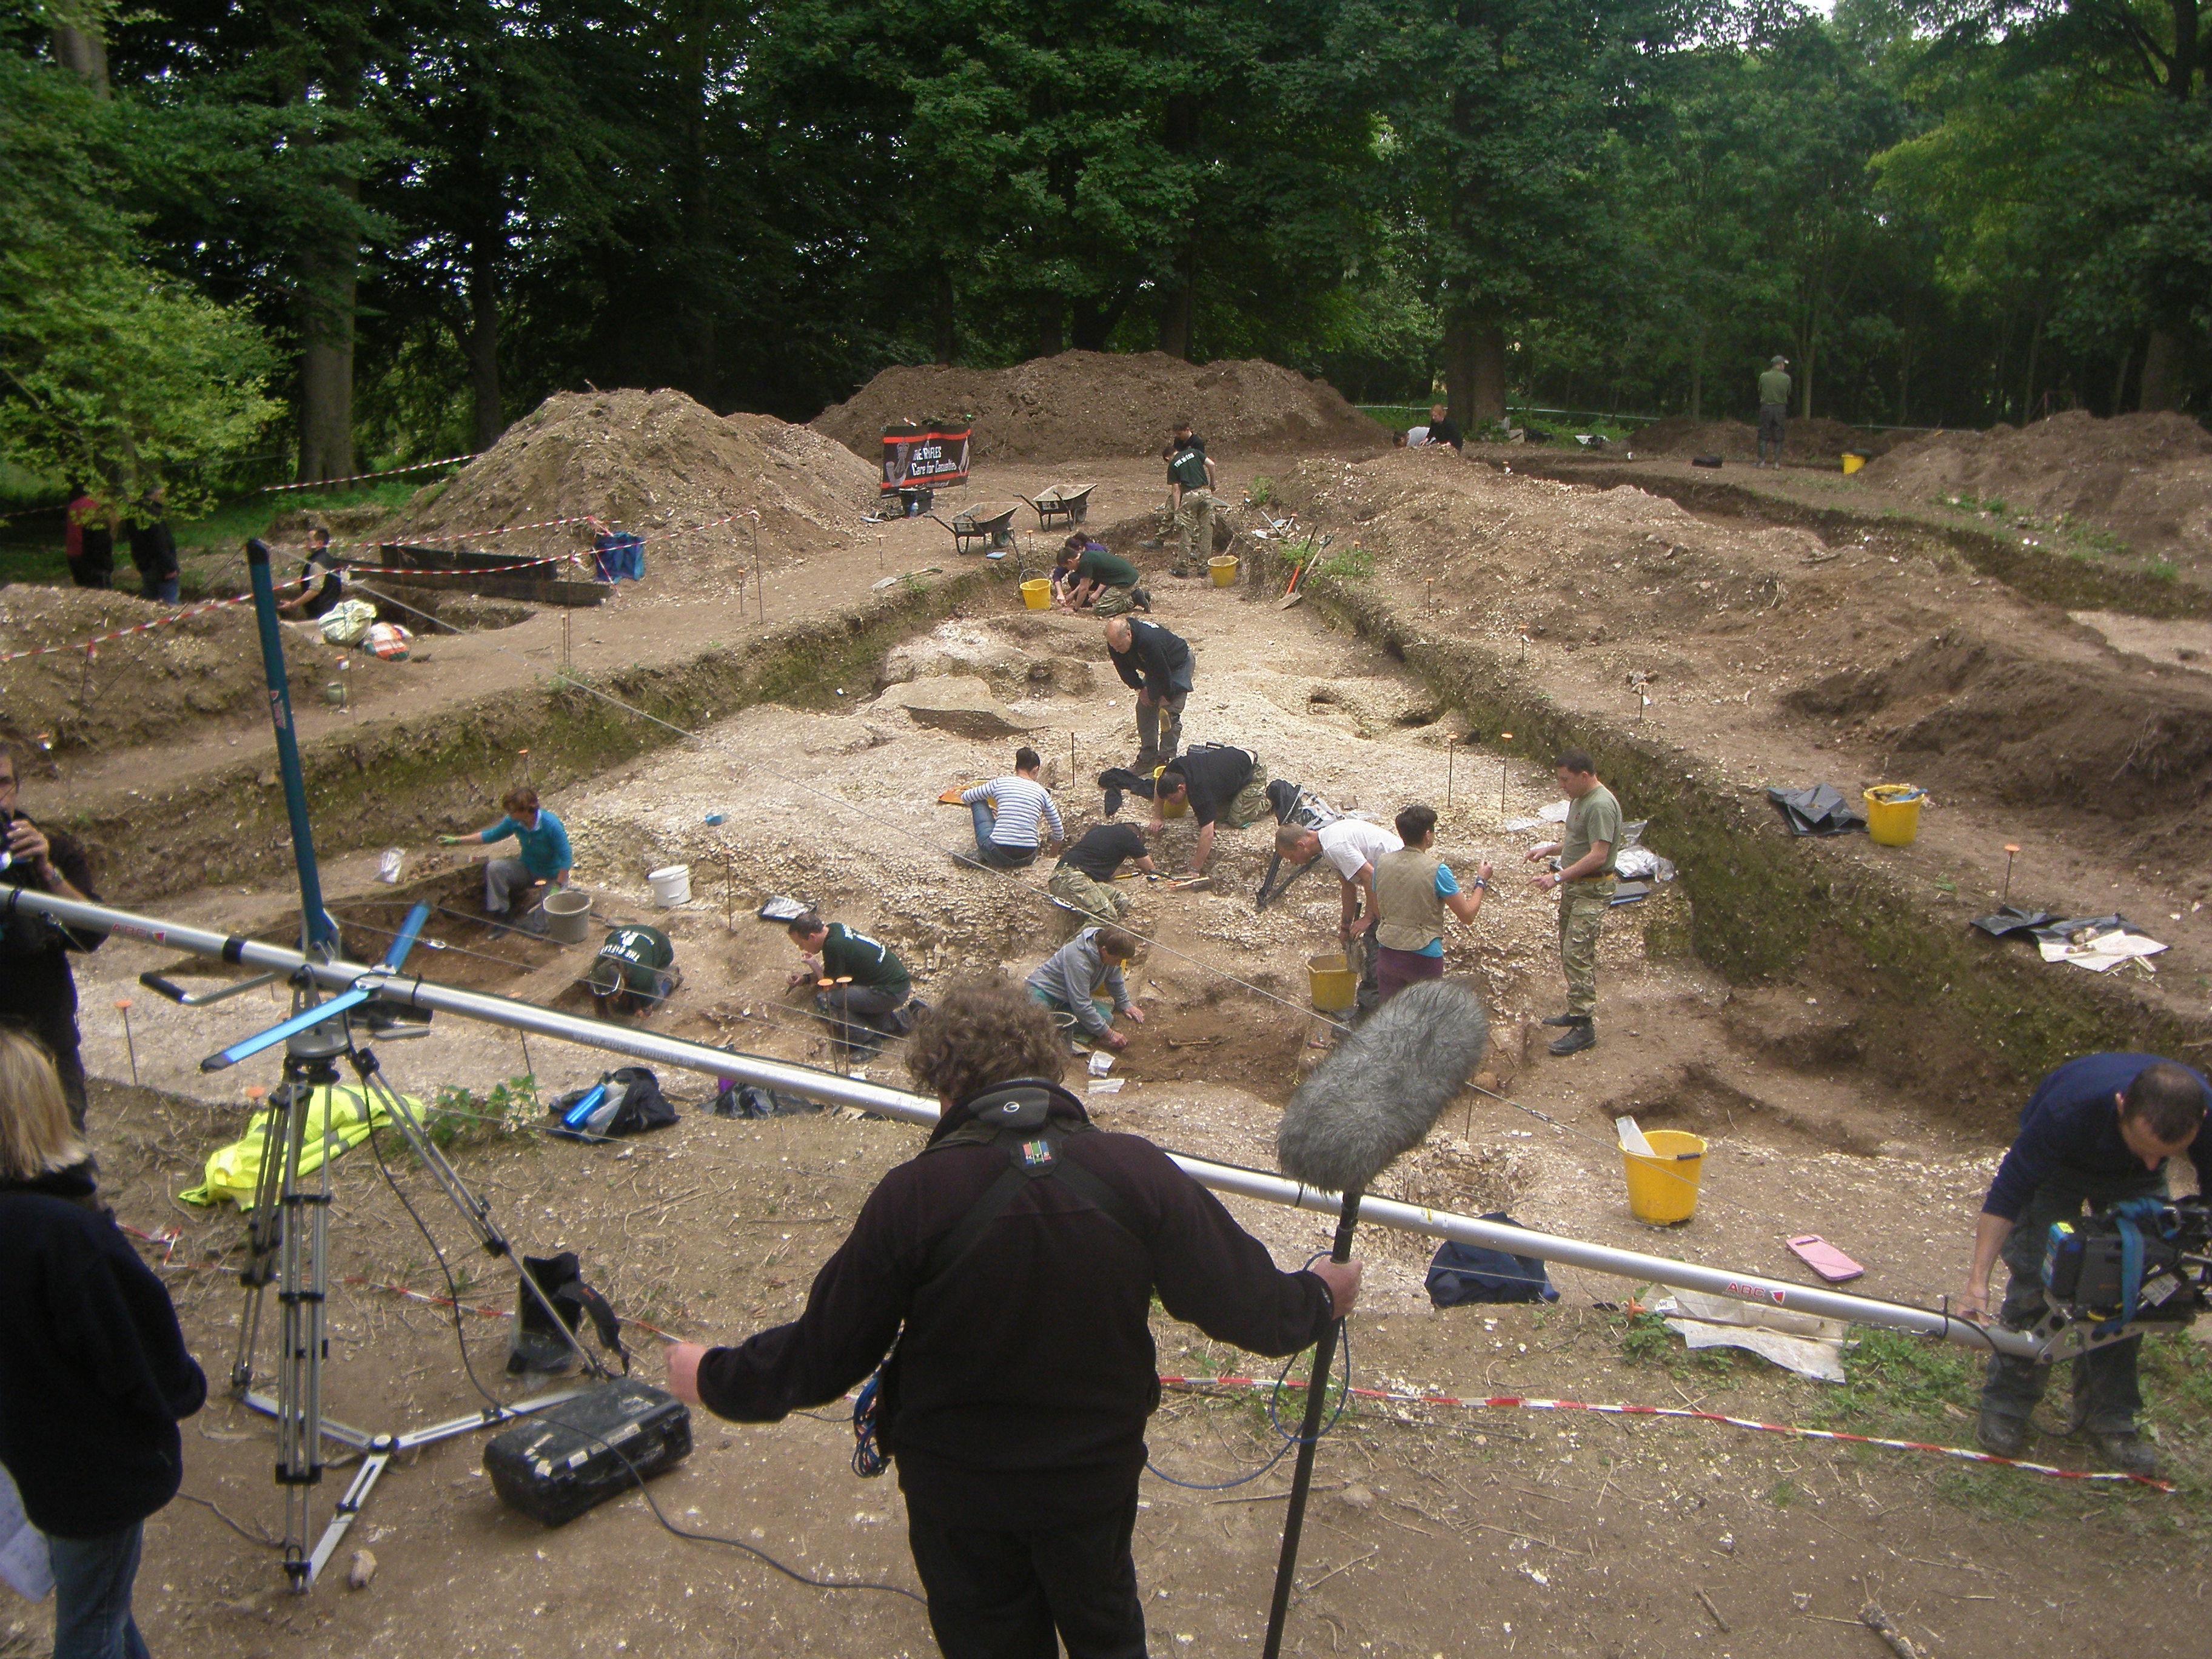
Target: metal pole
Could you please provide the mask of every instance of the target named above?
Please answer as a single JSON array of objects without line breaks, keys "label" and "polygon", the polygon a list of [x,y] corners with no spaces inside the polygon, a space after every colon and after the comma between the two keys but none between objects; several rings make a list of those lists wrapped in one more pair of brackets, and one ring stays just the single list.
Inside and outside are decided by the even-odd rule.
[{"label": "metal pole", "polygon": [[[1332,1321],[1316,1345],[1292,1483],[1288,1499],[1285,1526],[1262,1659],[1279,1659],[1288,1610],[1317,1444],[1327,1409],[1328,1382],[1342,1321]],[[1330,1258],[1340,1266],[1350,1261],[1352,1236],[1359,1216],[1362,1194],[1357,1191],[1346,1194]]]},{"label": "metal pole", "polygon": [[[0,886],[0,919],[21,912],[250,968],[300,973],[326,991],[369,990],[387,1005],[456,1016],[930,1127],[940,1115],[936,1103],[922,1097],[817,1069],[753,1056],[347,962],[310,959],[296,950],[19,887]],[[1945,1313],[1591,1243],[1370,1196],[1362,1201],[1361,1218],[1408,1232],[1468,1243],[1601,1273],[1831,1318],[1944,1338],[1985,1352],[1994,1348],[2033,1358],[2042,1347],[2027,1334],[1978,1326]],[[1330,1216],[1340,1212],[1340,1194],[1316,1190],[1275,1174],[1170,1152],[1176,1163],[1202,1184],[1221,1192]]]},{"label": "metal pole", "polygon": [[248,571],[281,775],[301,888],[304,945],[335,956],[340,949],[339,929],[323,902],[291,705],[270,564],[270,549],[258,538],[246,542]]}]

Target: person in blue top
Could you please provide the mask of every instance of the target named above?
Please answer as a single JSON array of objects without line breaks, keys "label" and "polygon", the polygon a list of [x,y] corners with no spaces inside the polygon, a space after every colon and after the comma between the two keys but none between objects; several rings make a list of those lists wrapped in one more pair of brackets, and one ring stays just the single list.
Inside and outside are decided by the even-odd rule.
[{"label": "person in blue top", "polygon": [[[2195,1069],[2148,1054],[2111,1053],[2083,1056],[2055,1070],[2037,1086],[2021,1115],[2020,1130],[1990,1184],[1980,1214],[1966,1297],[1956,1310],[1965,1318],[1987,1322],[1991,1270],[2001,1255],[2011,1274],[1998,1319],[2009,1328],[2032,1328],[2046,1312],[2040,1263],[2051,1224],[2079,1216],[2085,1205],[2166,1194],[2166,1162],[2185,1155],[2196,1168],[2200,1190],[2212,1165],[2212,1139],[2205,1122],[2212,1087]],[[2138,1338],[2090,1350],[2074,1360],[2073,1431],[2086,1430],[2099,1449],[2125,1473],[2154,1474],[2158,1460],[2136,1431]],[[2049,1366],[1997,1352],[1990,1358],[1976,1437],[1984,1450],[2014,1457],[2025,1448],[2030,1415],[2047,1385]]]},{"label": "person in blue top", "polygon": [[1385,1001],[1407,984],[1443,975],[1444,919],[1447,912],[1464,924],[1473,923],[1488,888],[1492,866],[1482,862],[1467,892],[1433,848],[1436,811],[1426,805],[1415,804],[1397,813],[1395,823],[1402,848],[1386,853],[1377,860],[1372,878],[1377,917],[1375,930],[1380,1000]]},{"label": "person in blue top", "polygon": [[440,836],[440,845],[452,846],[471,841],[489,844],[514,836],[519,842],[520,856],[491,860],[485,867],[485,908],[489,915],[507,916],[513,892],[531,889],[534,908],[537,887],[568,884],[574,860],[568,837],[560,818],[542,805],[534,789],[526,785],[510,790],[501,799],[506,816],[492,826],[467,836]]}]

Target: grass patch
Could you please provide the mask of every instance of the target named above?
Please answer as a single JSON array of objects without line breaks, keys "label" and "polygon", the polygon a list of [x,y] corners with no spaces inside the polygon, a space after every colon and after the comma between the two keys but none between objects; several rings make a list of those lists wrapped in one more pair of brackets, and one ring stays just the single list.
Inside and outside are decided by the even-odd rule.
[{"label": "grass patch", "polygon": [[1346,547],[1321,560],[1315,567],[1316,574],[1340,581],[1353,581],[1364,580],[1373,575],[1375,561],[1372,552],[1359,547]]},{"label": "grass patch", "polygon": [[1667,1328],[1662,1316],[1647,1310],[1632,1313],[1613,1322],[1621,1357],[1634,1364],[1662,1367],[1674,1378],[1702,1377],[1709,1382],[1723,1382],[1737,1377],[1739,1352],[1727,1347],[1690,1351],[1682,1337]]},{"label": "grass patch", "polygon": [[543,1132],[543,1115],[534,1075],[526,1073],[495,1085],[488,1094],[479,1095],[465,1085],[447,1085],[439,1090],[422,1124],[432,1144],[446,1153],[470,1146],[536,1141]]}]

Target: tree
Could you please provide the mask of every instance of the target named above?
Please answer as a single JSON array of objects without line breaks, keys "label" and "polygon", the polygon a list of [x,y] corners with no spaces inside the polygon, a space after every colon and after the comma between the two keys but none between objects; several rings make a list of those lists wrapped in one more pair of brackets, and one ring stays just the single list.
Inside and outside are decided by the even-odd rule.
[{"label": "tree", "polygon": [[247,449],[279,409],[264,395],[274,356],[248,317],[198,295],[153,266],[133,218],[116,204],[122,180],[106,157],[119,150],[159,149],[161,134],[139,126],[140,112],[104,97],[76,70],[41,65],[0,53],[0,216],[10,230],[0,250],[0,450],[34,473],[99,483],[109,501],[130,501],[156,483],[168,486],[179,506],[208,500],[208,469]]}]

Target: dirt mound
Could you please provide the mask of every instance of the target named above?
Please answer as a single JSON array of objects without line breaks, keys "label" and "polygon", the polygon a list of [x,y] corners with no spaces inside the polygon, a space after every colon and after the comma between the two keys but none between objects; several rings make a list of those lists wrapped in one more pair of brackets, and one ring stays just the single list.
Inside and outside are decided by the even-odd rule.
[{"label": "dirt mound", "polygon": [[1986,432],[1937,432],[1900,446],[1865,471],[1866,481],[1923,500],[1966,495],[2052,518],[2062,515],[2087,521],[2121,536],[2146,555],[2187,547],[2201,557],[2212,544],[2212,434],[2191,418],[2172,413],[2148,413],[2100,419],[2083,410],[2069,410],[2019,429],[2002,424]]},{"label": "dirt mound", "polygon": [[[747,508],[759,511],[758,544],[771,556],[793,552],[830,537],[849,540],[876,497],[876,470],[813,432],[757,414],[718,416],[679,391],[556,393],[507,430],[496,445],[449,480],[424,489],[379,532],[385,540],[446,543],[489,551],[550,554],[586,548],[595,531],[590,523],[487,536],[496,528],[575,517],[647,537],[711,523]],[[647,550],[648,574],[666,564],[702,574],[741,562],[751,545],[746,520],[651,544]]]},{"label": "dirt mound", "polygon": [[[155,742],[181,728],[226,719],[266,720],[265,691],[250,607],[229,606],[98,644],[88,659],[83,641],[175,613],[174,608],[116,592],[15,585],[0,589],[0,655],[55,644],[74,647],[0,664],[0,735],[36,750],[42,738],[58,752],[115,750]],[[285,630],[295,703],[319,696],[337,656],[347,654],[353,674],[371,675],[395,671],[364,652],[339,653],[307,629]]]},{"label": "dirt mound", "polygon": [[[1756,428],[1739,421],[1697,422],[1686,416],[1670,416],[1638,429],[1628,441],[1628,447],[1639,455],[1689,456],[1718,454],[1730,459],[1756,459]],[[1847,451],[1871,457],[1882,454],[1899,442],[1899,434],[1871,433],[1826,417],[1793,418],[1787,424],[1784,453],[1785,461],[1835,460]]]},{"label": "dirt mound", "polygon": [[879,455],[884,425],[969,416],[975,422],[970,457],[978,461],[1156,453],[1176,417],[1188,417],[1216,454],[1232,447],[1247,453],[1324,451],[1366,456],[1389,446],[1386,430],[1352,408],[1331,386],[1261,360],[1240,360],[1196,366],[1158,352],[1131,356],[1073,350],[997,371],[929,366],[896,366],[882,372],[848,401],[824,410],[811,425],[872,462]]}]

